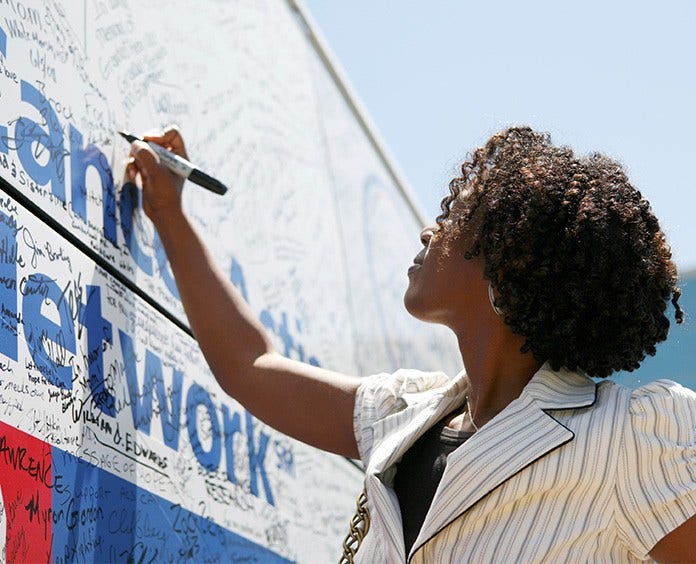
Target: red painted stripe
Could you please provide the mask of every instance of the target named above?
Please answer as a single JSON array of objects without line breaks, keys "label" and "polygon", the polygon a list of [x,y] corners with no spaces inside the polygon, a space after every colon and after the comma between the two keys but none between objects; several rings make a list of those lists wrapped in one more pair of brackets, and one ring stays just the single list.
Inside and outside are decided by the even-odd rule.
[{"label": "red painted stripe", "polygon": [[7,562],[51,562],[52,516],[52,467],[51,446],[39,439],[21,431],[0,421],[0,485],[6,517],[6,552]]}]

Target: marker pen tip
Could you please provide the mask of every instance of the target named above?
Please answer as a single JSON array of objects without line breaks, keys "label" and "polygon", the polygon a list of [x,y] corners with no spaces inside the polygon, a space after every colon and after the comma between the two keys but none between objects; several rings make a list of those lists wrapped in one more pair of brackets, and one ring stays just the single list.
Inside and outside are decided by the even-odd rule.
[{"label": "marker pen tip", "polygon": [[133,136],[133,135],[127,132],[122,130],[117,130],[118,134],[120,134],[123,138],[132,143],[133,141],[137,140],[137,137]]}]

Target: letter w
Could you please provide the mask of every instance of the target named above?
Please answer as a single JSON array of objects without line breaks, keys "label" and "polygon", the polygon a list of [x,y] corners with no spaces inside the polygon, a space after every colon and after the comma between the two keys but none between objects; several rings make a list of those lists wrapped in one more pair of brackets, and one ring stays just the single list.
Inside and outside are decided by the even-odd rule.
[{"label": "letter w", "polygon": [[171,410],[169,404],[162,374],[162,367],[160,359],[152,351],[146,350],[144,382],[141,390],[139,386],[136,364],[138,364],[131,337],[119,329],[119,334],[134,425],[137,430],[149,435],[153,410],[153,387],[156,392],[162,427],[162,431],[165,444],[174,450],[178,450],[182,396],[182,384],[183,372],[173,369],[173,378],[171,392]]}]

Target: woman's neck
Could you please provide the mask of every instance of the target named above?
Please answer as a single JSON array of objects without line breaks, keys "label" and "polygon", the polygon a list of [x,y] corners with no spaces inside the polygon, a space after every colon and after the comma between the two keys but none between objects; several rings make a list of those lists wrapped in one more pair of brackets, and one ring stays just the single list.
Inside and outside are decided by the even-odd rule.
[{"label": "woman's neck", "polygon": [[524,342],[524,338],[515,334],[501,321],[487,326],[479,326],[474,336],[471,331],[456,332],[458,338],[460,351],[470,385],[468,395],[470,414],[478,427],[486,423],[501,411],[511,402],[519,396],[524,388],[541,366],[531,353],[521,353],[520,350]]}]

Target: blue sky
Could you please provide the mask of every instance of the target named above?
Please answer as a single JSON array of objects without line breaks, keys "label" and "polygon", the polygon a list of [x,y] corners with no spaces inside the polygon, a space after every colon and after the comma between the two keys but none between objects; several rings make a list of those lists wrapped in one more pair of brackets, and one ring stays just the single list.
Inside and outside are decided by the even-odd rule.
[{"label": "blue sky", "polygon": [[696,1],[678,0],[660,2],[593,0],[579,2],[529,1],[474,2],[449,0],[366,1],[304,0],[304,4],[320,28],[344,71],[410,184],[427,217],[434,218],[448,182],[469,150],[484,143],[490,134],[512,124],[527,124],[550,133],[556,143],[568,144],[581,153],[599,150],[621,161],[662,222],[681,270],[696,270],[696,124]]}]

